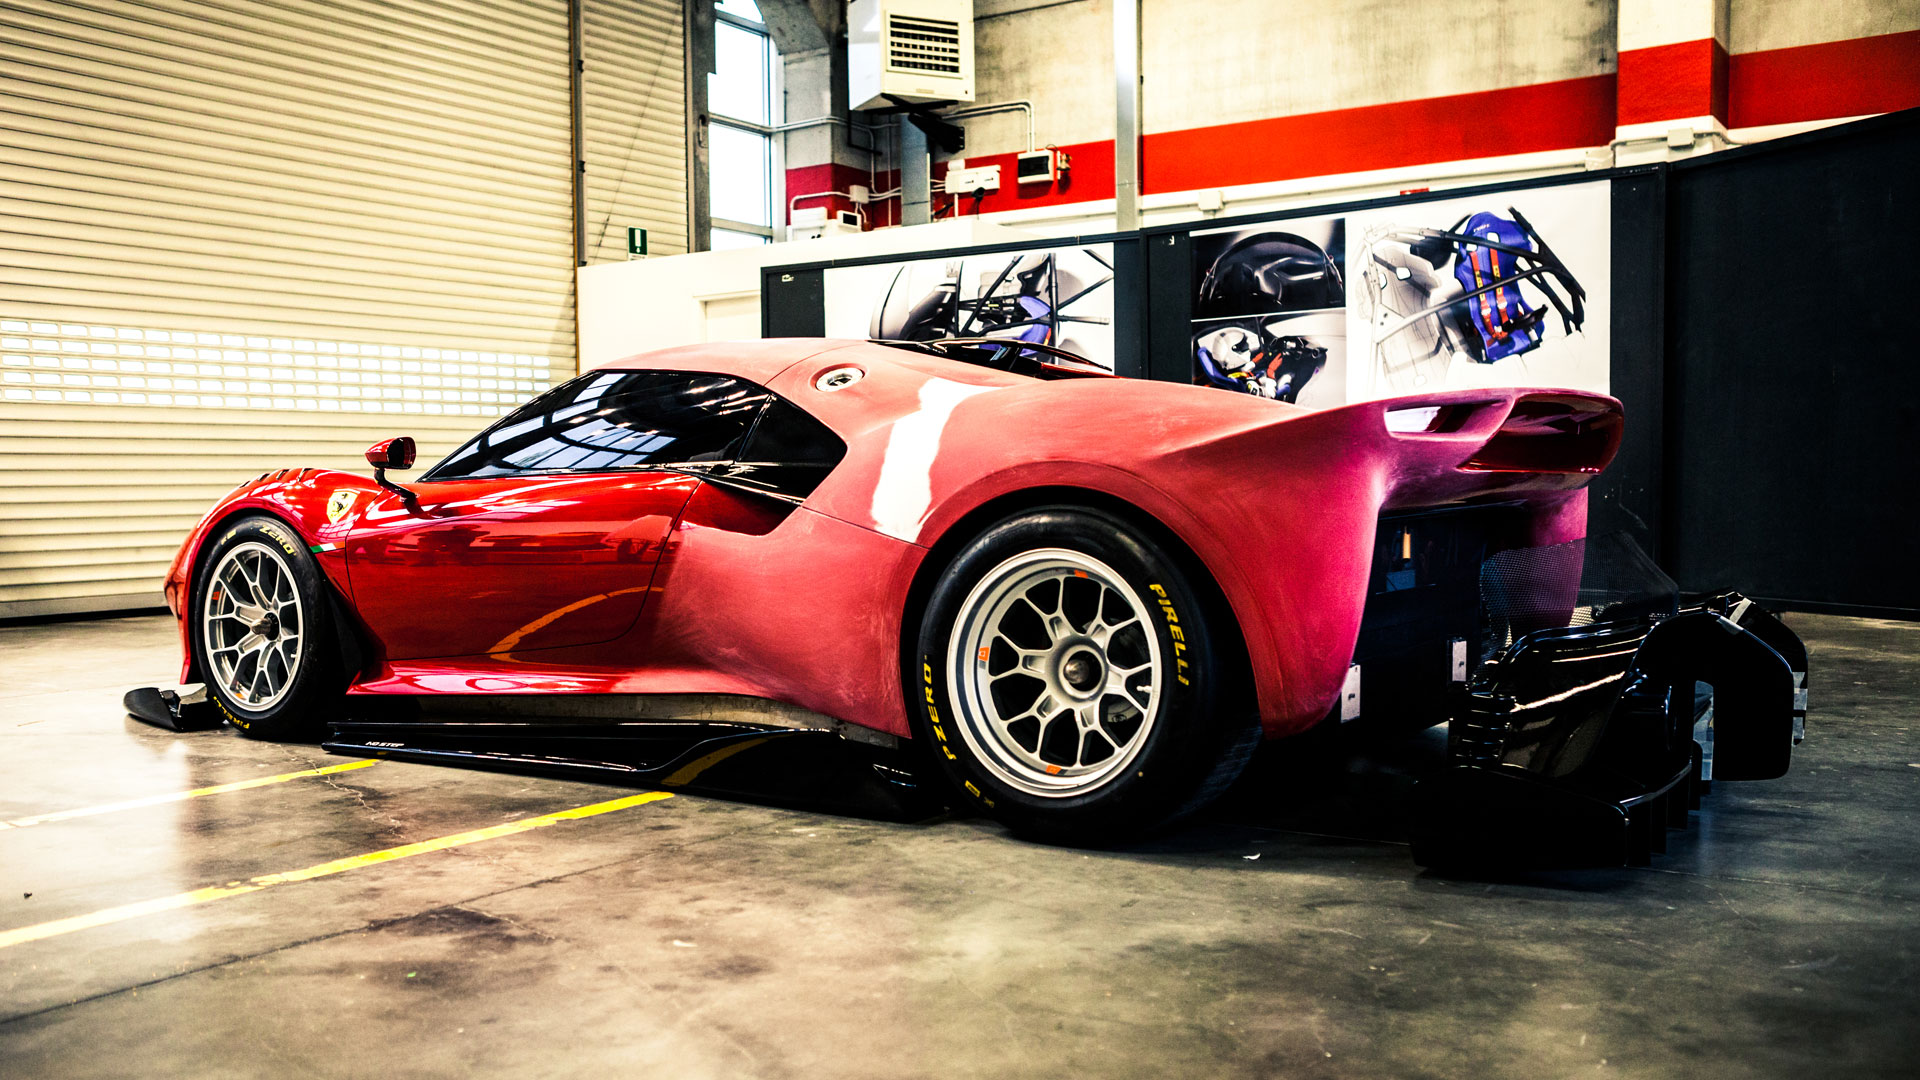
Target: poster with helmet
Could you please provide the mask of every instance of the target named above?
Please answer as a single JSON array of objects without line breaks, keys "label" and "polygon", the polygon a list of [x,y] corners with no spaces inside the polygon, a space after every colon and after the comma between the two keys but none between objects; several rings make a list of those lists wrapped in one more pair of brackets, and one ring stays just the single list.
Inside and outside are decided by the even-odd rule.
[{"label": "poster with helmet", "polygon": [[1383,206],[1333,217],[1292,218],[1193,233],[1194,276],[1192,334],[1193,382],[1315,408],[1430,391],[1477,387],[1550,386],[1607,392],[1610,357],[1605,287],[1610,275],[1610,192],[1606,181]]},{"label": "poster with helmet", "polygon": [[1114,363],[1113,324],[1114,269],[1111,243],[828,268],[824,276],[825,325],[828,336],[924,341],[942,338],[992,338],[1049,345],[1068,350],[1110,371]]},{"label": "poster with helmet", "polygon": [[1191,342],[1195,383],[1314,408],[1342,404],[1347,400],[1346,251],[1344,217],[1284,220],[1253,226],[1193,233],[1192,248],[1195,266]]}]

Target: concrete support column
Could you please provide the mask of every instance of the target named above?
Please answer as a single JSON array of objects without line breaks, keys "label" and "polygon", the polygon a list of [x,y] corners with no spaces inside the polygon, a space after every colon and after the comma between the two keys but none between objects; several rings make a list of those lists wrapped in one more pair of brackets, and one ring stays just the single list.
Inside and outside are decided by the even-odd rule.
[{"label": "concrete support column", "polygon": [[[863,116],[848,109],[845,46],[843,40],[827,48],[783,57],[786,125],[797,125],[781,134],[788,205],[799,196],[799,209],[824,207],[831,213],[855,208],[846,196],[819,193],[848,192],[855,186],[870,188],[885,181],[877,172],[874,152],[880,145],[871,130],[862,125]],[[892,204],[860,206],[869,227],[891,223]],[[778,225],[787,223],[787,211],[783,209]]]},{"label": "concrete support column", "polygon": [[1616,118],[1617,162],[1624,165],[1683,156],[1724,146],[1728,108],[1728,0],[1618,0],[1618,72]]},{"label": "concrete support column", "polygon": [[[799,196],[799,208],[825,208],[829,213],[857,209],[843,194],[856,186],[871,189],[888,184],[883,162],[875,158],[881,147],[861,115],[849,111],[844,0],[759,0],[758,6],[782,59],[784,113],[779,134],[786,197],[774,220],[777,230],[789,223],[793,200]],[[895,201],[858,206],[869,227],[894,223]]]}]

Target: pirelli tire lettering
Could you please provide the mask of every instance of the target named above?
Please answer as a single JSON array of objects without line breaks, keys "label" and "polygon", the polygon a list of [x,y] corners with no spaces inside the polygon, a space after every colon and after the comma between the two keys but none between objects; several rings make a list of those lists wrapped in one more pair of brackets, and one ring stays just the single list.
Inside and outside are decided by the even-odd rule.
[{"label": "pirelli tire lettering", "polygon": [[939,744],[939,748],[948,760],[957,760],[956,756],[948,744],[949,740],[935,701],[933,681],[934,671],[930,658],[922,657],[922,668],[926,711],[931,730]]},{"label": "pirelli tire lettering", "polygon": [[218,695],[210,694],[209,698],[228,723],[245,732],[251,731],[251,723],[228,708]]},{"label": "pirelli tire lettering", "polygon": [[1175,676],[1182,685],[1191,685],[1188,675],[1191,665],[1186,656],[1188,647],[1186,637],[1171,599],[1164,586],[1158,583],[1150,583],[1149,588],[1155,596],[1165,619],[1170,636],[1173,640],[1174,666]]},{"label": "pirelli tire lettering", "polygon": [[261,525],[261,531],[270,538],[277,542],[282,549],[290,556],[297,556],[303,547],[289,536],[285,529],[276,523],[268,522]]}]

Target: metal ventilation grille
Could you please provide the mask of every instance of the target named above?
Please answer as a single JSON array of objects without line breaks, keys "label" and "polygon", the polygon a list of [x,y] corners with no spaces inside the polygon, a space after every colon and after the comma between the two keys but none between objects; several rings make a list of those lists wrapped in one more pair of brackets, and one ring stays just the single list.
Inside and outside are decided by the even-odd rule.
[{"label": "metal ventilation grille", "polygon": [[887,19],[887,68],[896,71],[923,72],[959,77],[961,73],[960,27],[957,21],[902,15],[889,13]]}]

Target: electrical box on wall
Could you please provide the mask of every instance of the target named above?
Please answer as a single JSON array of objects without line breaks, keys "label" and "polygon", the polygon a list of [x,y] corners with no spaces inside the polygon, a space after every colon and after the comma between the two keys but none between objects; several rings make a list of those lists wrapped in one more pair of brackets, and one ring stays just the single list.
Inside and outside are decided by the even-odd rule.
[{"label": "electrical box on wall", "polygon": [[1044,149],[1019,153],[1016,164],[1017,185],[1036,185],[1053,183],[1067,167],[1066,156],[1053,149]]},{"label": "electrical box on wall", "polygon": [[943,180],[943,189],[946,193],[956,195],[985,193],[1000,190],[1000,165],[966,167],[963,159],[956,159],[950,163]]},{"label": "electrical box on wall", "polygon": [[851,108],[858,110],[890,108],[902,105],[973,101],[973,0],[852,0],[848,8],[848,77]]}]

